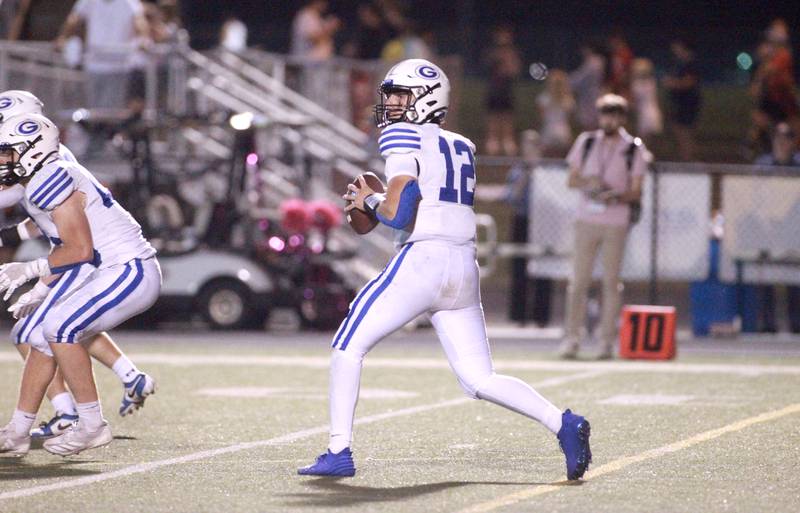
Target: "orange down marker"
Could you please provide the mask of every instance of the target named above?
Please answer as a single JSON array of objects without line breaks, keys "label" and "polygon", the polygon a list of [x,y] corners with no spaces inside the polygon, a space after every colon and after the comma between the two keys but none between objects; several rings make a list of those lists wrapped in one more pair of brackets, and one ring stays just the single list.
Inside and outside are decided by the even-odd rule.
[{"label": "orange down marker", "polygon": [[674,358],[676,353],[675,338],[675,329],[676,311],[675,307],[640,305],[625,305],[622,310],[622,320],[620,332],[620,357],[628,359],[646,359],[665,360]]}]

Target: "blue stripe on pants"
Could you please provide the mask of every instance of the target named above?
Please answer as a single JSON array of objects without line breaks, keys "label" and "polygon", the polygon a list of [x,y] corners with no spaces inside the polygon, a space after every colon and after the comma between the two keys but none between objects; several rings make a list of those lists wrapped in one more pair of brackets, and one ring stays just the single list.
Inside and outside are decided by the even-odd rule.
[{"label": "blue stripe on pants", "polygon": [[[44,321],[46,315],[50,309],[66,292],[74,281],[80,271],[80,268],[76,268],[71,271],[62,282],[59,289],[54,294],[51,300],[41,312],[37,321],[33,323],[33,324],[28,332],[28,335],[40,324]],[[36,317],[40,310],[40,308],[38,308],[28,316],[17,335],[17,343],[23,343],[23,335],[25,332],[27,327],[33,318]],[[58,281],[62,281],[60,277]]]},{"label": "blue stripe on pants", "polygon": [[83,330],[108,310],[118,305],[130,295],[138,286],[142,281],[144,276],[142,264],[140,260],[136,258],[136,276],[126,288],[115,298],[96,310],[93,314],[88,317],[74,328],[69,334],[67,340],[68,343],[73,343],[77,333]]},{"label": "blue stripe on pants", "polygon": [[340,340],[340,338],[346,330],[346,326],[350,321],[352,316],[355,312],[361,301],[371,287],[379,281],[391,264],[391,260],[377,277],[364,286],[356,297],[352,304],[345,319],[342,323],[334,337],[334,341],[331,348],[336,348]]},{"label": "blue stripe on pants", "polygon": [[413,245],[413,243],[408,243],[401,251],[395,264],[381,285],[374,291],[365,305],[355,320],[341,346],[339,350],[345,350],[353,336],[357,328],[365,316],[371,306],[379,296],[389,285],[399,269],[407,253]]},{"label": "blue stripe on pants", "polygon": [[125,269],[121,276],[110,286],[98,295],[93,297],[84,305],[69,317],[62,325],[57,333],[56,340],[58,342],[62,341],[64,333],[68,327],[82,315],[103,298],[111,294],[127,277],[130,274],[131,270],[130,264],[126,264]]}]

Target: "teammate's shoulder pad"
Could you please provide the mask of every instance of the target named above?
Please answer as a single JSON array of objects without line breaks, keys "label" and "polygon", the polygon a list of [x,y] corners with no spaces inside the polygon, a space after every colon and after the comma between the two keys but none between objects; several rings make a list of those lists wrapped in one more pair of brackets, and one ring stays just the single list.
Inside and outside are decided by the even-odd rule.
[{"label": "teammate's shoulder pad", "polygon": [[389,125],[383,129],[379,138],[379,149],[382,157],[385,158],[392,154],[400,154],[418,152],[421,150],[421,127],[415,124],[402,122]]},{"label": "teammate's shoulder pad", "polygon": [[63,201],[62,196],[66,193],[67,197],[74,188],[74,182],[71,172],[73,169],[73,164],[63,160],[59,160],[46,166],[35,174],[31,179],[26,186],[26,195],[30,202],[42,209],[52,208]]}]

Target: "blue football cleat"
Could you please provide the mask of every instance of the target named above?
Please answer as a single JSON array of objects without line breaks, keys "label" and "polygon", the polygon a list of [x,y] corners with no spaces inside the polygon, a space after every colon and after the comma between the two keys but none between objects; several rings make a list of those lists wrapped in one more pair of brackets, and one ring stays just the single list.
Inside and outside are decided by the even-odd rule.
[{"label": "blue football cleat", "polygon": [[567,476],[568,480],[576,480],[581,478],[588,468],[592,458],[589,442],[590,434],[590,424],[584,417],[573,414],[568,408],[562,415],[562,426],[557,435],[561,449],[566,458]]},{"label": "blue football cleat", "polygon": [[156,384],[152,377],[145,373],[139,373],[136,377],[129,382],[124,384],[124,391],[119,413],[123,417],[132,413],[142,407],[147,397],[155,393],[156,389]]},{"label": "blue football cleat", "polygon": [[78,414],[73,415],[61,413],[57,413],[50,421],[40,423],[39,427],[32,430],[29,435],[33,438],[47,439],[64,434],[78,419]]},{"label": "blue football cleat", "polygon": [[351,477],[355,475],[355,468],[351,450],[345,447],[341,452],[334,454],[329,450],[325,453],[317,457],[316,461],[314,464],[298,469],[298,474],[303,475],[328,476]]}]

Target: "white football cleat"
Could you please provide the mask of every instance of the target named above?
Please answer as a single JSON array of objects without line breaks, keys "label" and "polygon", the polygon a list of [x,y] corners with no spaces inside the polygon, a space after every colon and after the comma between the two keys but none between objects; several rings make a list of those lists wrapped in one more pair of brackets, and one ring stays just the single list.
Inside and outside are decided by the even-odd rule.
[{"label": "white football cleat", "polygon": [[142,407],[147,397],[156,392],[156,384],[152,377],[145,373],[140,373],[131,381],[125,384],[123,396],[119,412],[120,416],[125,416],[132,413]]},{"label": "white football cleat", "polygon": [[0,456],[5,457],[9,456],[14,457],[22,457],[26,455],[30,449],[31,437],[27,434],[18,434],[11,423],[0,429]]},{"label": "white football cleat", "polygon": [[78,419],[78,414],[66,414],[57,412],[55,416],[47,422],[40,423],[39,427],[31,430],[30,434],[32,438],[46,439],[61,435],[73,425]]},{"label": "white football cleat", "polygon": [[80,422],[77,422],[63,434],[45,441],[43,445],[46,450],[53,454],[64,456],[75,455],[85,450],[100,447],[111,442],[113,437],[108,422],[104,421],[97,429],[90,431],[86,430]]}]

